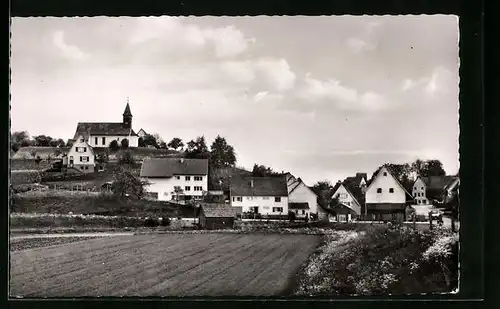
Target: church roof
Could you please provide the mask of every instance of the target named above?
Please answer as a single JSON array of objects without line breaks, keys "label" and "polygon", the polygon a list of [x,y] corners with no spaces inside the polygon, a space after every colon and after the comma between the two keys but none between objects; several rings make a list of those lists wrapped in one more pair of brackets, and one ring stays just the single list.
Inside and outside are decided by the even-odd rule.
[{"label": "church roof", "polygon": [[80,122],[77,126],[76,133],[75,131],[74,139],[78,138],[79,135],[83,135],[86,138],[88,138],[88,135],[102,135],[107,136],[105,135],[122,136],[137,136],[133,129],[127,128],[121,122],[115,123],[93,122]]},{"label": "church roof", "polygon": [[123,116],[132,116],[132,115],[129,104],[128,102],[124,111]]}]

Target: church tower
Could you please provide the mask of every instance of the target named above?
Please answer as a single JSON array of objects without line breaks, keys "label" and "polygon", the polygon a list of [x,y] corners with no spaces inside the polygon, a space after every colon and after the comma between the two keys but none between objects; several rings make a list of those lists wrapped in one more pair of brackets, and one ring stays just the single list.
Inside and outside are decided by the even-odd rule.
[{"label": "church tower", "polygon": [[132,117],[133,117],[131,112],[130,109],[128,98],[127,99],[127,104],[125,110],[123,114],[123,126],[126,128],[130,129],[132,124]]}]

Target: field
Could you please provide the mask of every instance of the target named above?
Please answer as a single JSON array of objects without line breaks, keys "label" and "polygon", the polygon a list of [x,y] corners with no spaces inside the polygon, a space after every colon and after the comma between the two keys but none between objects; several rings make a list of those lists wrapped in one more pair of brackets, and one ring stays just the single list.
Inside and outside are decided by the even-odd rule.
[{"label": "field", "polygon": [[11,252],[10,289],[10,296],[37,297],[124,296],[261,296],[284,295],[292,293],[296,273],[318,244],[319,237],[310,235],[276,235],[192,234],[172,234],[168,235],[142,235],[99,238],[54,246]]}]

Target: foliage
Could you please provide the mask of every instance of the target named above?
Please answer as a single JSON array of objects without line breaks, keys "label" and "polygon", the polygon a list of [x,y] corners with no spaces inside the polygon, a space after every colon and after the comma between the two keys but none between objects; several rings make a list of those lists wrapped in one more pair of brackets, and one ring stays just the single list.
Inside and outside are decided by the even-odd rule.
[{"label": "foliage", "polygon": [[211,165],[215,167],[223,167],[234,166],[236,162],[236,157],[234,147],[228,144],[227,143],[226,139],[218,135],[215,139],[211,146]]},{"label": "foliage", "polygon": [[35,142],[35,146],[47,147],[50,146],[50,142],[52,141],[52,137],[44,135],[39,135],[34,137]]},{"label": "foliage", "polygon": [[[155,144],[152,146],[157,146],[161,144],[163,142],[164,142],[162,138],[158,133],[155,133],[152,135],[155,140]],[[147,136],[150,134],[145,135]]]},{"label": "foliage", "polygon": [[317,194],[318,198],[318,203],[327,209],[330,204],[331,198],[334,192],[333,191],[334,187],[331,183],[331,182],[327,180],[322,180],[324,181],[319,181],[315,184],[313,185],[312,190]]},{"label": "foliage", "polygon": [[131,151],[122,151],[118,156],[118,163],[122,165],[124,164],[128,164],[129,165],[135,164],[135,159],[132,154]]},{"label": "foliage", "polygon": [[143,138],[144,143],[146,147],[149,146],[154,146],[155,148],[159,148],[159,143],[161,142],[161,138],[156,134],[158,136],[154,137],[156,136],[150,134],[146,134]]},{"label": "foliage", "polygon": [[59,149],[55,149],[54,152],[53,151],[55,157],[57,157],[62,154],[62,151]]},{"label": "foliage", "polygon": [[68,147],[72,147],[74,143],[74,140],[71,140],[71,139],[67,141],[66,146]]},{"label": "foliage", "polygon": [[273,171],[274,170],[270,167],[269,167],[262,165],[254,164],[252,171],[252,176],[255,177],[260,177],[275,176],[280,175],[280,173]]},{"label": "foliage", "polygon": [[443,176],[447,174],[443,168],[443,164],[440,161],[435,159],[431,160],[425,160],[425,161],[418,159],[412,165],[413,170],[419,175],[423,177],[434,176]]},{"label": "foliage", "polygon": [[159,144],[159,148],[162,149],[167,149],[167,144],[163,141]]},{"label": "foliage", "polygon": [[141,137],[139,137],[138,142],[138,146],[141,147],[146,147],[146,145],[143,138]]},{"label": "foliage", "polygon": [[53,147],[64,147],[66,144],[63,139],[59,138],[60,139],[51,139],[49,143],[50,146]]},{"label": "foliage", "polygon": [[112,192],[116,195],[122,196],[129,195],[134,197],[140,199],[145,196],[146,192],[145,187],[147,184],[147,182],[143,181],[137,177],[130,171],[120,166],[114,170],[113,175],[114,180],[111,187]]},{"label": "foliage", "polygon": [[120,147],[119,146],[117,141],[116,140],[112,140],[114,141],[111,141],[109,145],[109,149],[113,152],[114,152],[118,151]]},{"label": "foliage", "polygon": [[97,154],[96,158],[96,162],[100,164],[103,164],[108,162],[109,161],[109,157],[107,153],[104,152],[102,153]]},{"label": "foliage", "polygon": [[143,226],[143,220],[136,217],[114,216],[84,215],[60,214],[38,214],[12,213],[9,222],[11,228],[54,228],[97,227],[121,228],[130,227],[139,227]]},{"label": "foliage", "polygon": [[175,137],[166,145],[169,149],[178,150],[180,148],[182,149],[184,147],[184,143],[183,143],[182,139]]},{"label": "foliage", "polygon": [[122,139],[121,142],[121,148],[124,149],[128,149],[129,147],[129,140],[125,138],[126,139]]},{"label": "foliage", "polygon": [[179,186],[175,186],[174,189],[173,193],[175,196],[177,204],[178,203],[180,198],[180,196],[184,195],[184,190]]},{"label": "foliage", "polygon": [[16,131],[12,133],[11,132],[10,141],[11,145],[11,149],[16,152],[22,147],[26,147],[32,145],[34,141],[30,140],[29,132],[25,131]]},{"label": "foliage", "polygon": [[224,195],[216,195],[208,193],[204,195],[203,200],[206,203],[224,203],[225,199]]},{"label": "foliage", "polygon": [[210,153],[206,144],[204,136],[201,136],[196,138],[196,140],[192,140],[187,143],[186,158],[205,159],[209,159],[210,157]]},{"label": "foliage", "polygon": [[158,219],[149,217],[145,219],[144,224],[145,227],[156,227],[160,225],[160,223]]},{"label": "foliage", "polygon": [[39,165],[42,160],[40,156],[38,154],[35,159],[35,163],[36,163],[38,167]]}]

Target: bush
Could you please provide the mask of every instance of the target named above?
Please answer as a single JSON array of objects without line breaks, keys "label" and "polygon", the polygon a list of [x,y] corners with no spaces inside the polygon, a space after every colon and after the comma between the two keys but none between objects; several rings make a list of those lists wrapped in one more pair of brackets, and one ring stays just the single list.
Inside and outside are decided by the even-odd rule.
[{"label": "bush", "polygon": [[144,226],[147,227],[158,227],[160,224],[158,219],[152,218],[148,217],[150,218],[146,218],[144,222]]},{"label": "bush", "polygon": [[109,149],[113,152],[114,152],[118,151],[120,147],[119,146],[117,141],[115,140],[113,140],[109,145]]},{"label": "bush", "polygon": [[170,224],[170,218],[166,217],[163,217],[161,221],[161,226],[169,226]]},{"label": "bush", "polygon": [[124,151],[118,156],[118,160],[119,164],[127,164],[131,165],[135,164],[135,159],[130,151]]},{"label": "bush", "polygon": [[124,149],[128,149],[129,147],[129,143],[128,139],[123,139],[121,142],[121,148]]}]

